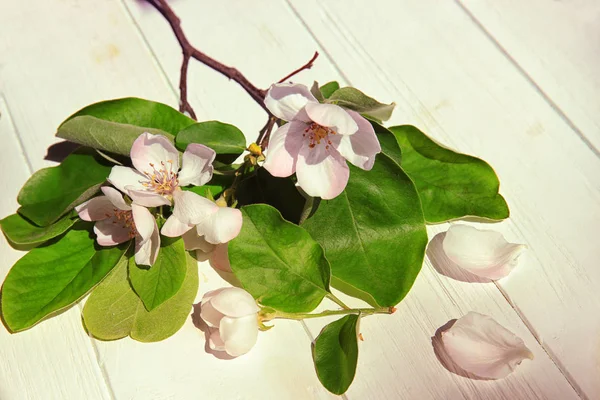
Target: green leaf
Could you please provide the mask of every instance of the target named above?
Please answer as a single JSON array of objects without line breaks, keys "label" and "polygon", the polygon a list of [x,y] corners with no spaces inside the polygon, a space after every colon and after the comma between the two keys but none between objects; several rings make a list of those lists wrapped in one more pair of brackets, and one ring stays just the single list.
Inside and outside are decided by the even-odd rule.
[{"label": "green leaf", "polygon": [[138,98],[124,98],[100,102],[88,106],[80,110],[68,118],[63,124],[76,117],[83,116],[91,116],[108,121],[163,131],[169,133],[174,136],[180,131],[197,122],[165,104]]},{"label": "green leaf", "polygon": [[0,221],[0,226],[6,237],[11,245],[29,245],[36,246],[56,237],[67,231],[77,220],[76,215],[66,215],[53,224],[43,227],[36,226],[17,213],[9,216]]},{"label": "green leaf", "polygon": [[172,297],[181,289],[186,273],[186,253],[184,247],[183,239],[174,240],[166,237],[161,237],[161,247],[156,261],[150,268],[146,268],[137,266],[133,257],[129,261],[129,277],[132,287],[143,302],[146,309],[151,311]]},{"label": "green leaf", "polygon": [[340,88],[339,83],[336,81],[331,81],[321,86],[320,91],[325,99],[330,98],[332,94]]},{"label": "green leaf", "polygon": [[53,240],[46,245],[33,249],[23,257],[13,266],[5,280],[2,289],[2,313],[6,326],[13,332],[20,331],[31,327],[46,317],[70,306],[81,298],[107,275],[124,255],[129,243],[113,247],[102,247],[95,244],[95,237],[89,232],[92,224],[80,222],[64,236]]},{"label": "green leaf", "polygon": [[346,87],[337,90],[328,98],[328,102],[336,104],[342,107],[350,109],[370,117],[383,121],[388,120],[391,116],[396,103],[384,104],[379,102],[356,89],[351,87]]},{"label": "green leaf", "polygon": [[389,128],[394,134],[403,152],[402,167],[414,182],[420,196],[426,221],[430,223],[437,223],[470,216],[480,217],[495,220],[501,220],[509,217],[509,208],[504,199],[499,193],[499,181],[492,167],[484,161],[478,158],[455,152],[438,144],[426,136],[423,132],[412,126],[397,126]]},{"label": "green leaf", "polygon": [[174,141],[174,137],[165,131],[109,121],[90,116],[77,116],[66,121],[59,127],[56,135],[61,138],[89,147],[102,151],[125,156],[129,156],[133,143],[142,133],[147,132],[164,136],[172,142]]},{"label": "green leaf", "polygon": [[375,306],[393,306],[402,300],[410,289],[422,265],[427,238],[419,197],[411,180],[393,160],[383,154],[379,154],[372,171],[364,171],[350,165],[350,179],[344,192],[333,200],[323,201],[314,216],[302,224],[323,247],[332,271],[332,285],[348,294],[359,297]]},{"label": "green leaf", "polygon": [[176,333],[183,325],[189,316],[192,306],[198,290],[198,270],[197,261],[188,254],[186,258],[186,275],[182,286],[178,293],[152,311],[147,311],[139,298],[132,289],[129,283],[127,274],[128,260],[124,258],[113,271],[92,293],[88,299],[83,310],[83,316],[85,327],[94,337],[104,340],[114,340],[128,336],[140,342],[154,342],[166,339]]},{"label": "green leaf", "polygon": [[240,234],[230,242],[228,248],[231,268],[246,290],[264,305],[285,312],[311,312],[329,292],[330,269],[322,249],[303,228],[284,220],[276,209],[267,205],[257,205],[242,207],[243,223]]},{"label": "green leaf", "polygon": [[214,174],[210,182],[202,186],[195,186],[183,187],[182,189],[187,191],[191,191],[203,197],[207,197],[208,190],[214,198],[218,198],[227,188],[231,187],[234,179],[234,175],[220,175]]},{"label": "green leaf", "polygon": [[18,211],[22,215],[37,225],[42,226],[50,225],[75,207],[95,195],[110,173],[112,167],[103,159],[91,150],[81,149],[71,154],[58,166],[41,169],[33,174],[24,185],[18,195],[17,200],[21,206]]},{"label": "green leaf", "polygon": [[319,87],[318,82],[314,81],[314,82],[310,90],[311,94],[316,98],[318,102],[323,103],[325,99]]},{"label": "green leaf", "polygon": [[217,154],[216,160],[229,164],[235,161],[246,149],[246,141],[242,132],[235,126],[217,121],[208,121],[197,123],[186,128],[177,134],[175,141],[176,147],[183,152],[190,143],[197,143],[205,145],[213,149]]},{"label": "green leaf", "polygon": [[359,315],[348,315],[340,319],[325,326],[316,339],[312,346],[312,351],[313,359],[318,378],[325,388],[331,392],[338,395],[345,393],[351,384],[355,376],[358,357],[358,341],[357,343]]},{"label": "green leaf", "polygon": [[298,190],[290,177],[284,178],[274,177],[264,168],[260,168],[252,175],[241,181],[236,190],[236,197],[240,206],[255,204],[267,204],[277,208],[285,219],[296,224],[299,222],[306,203],[306,199]]},{"label": "green leaf", "polygon": [[382,152],[393,160],[399,165],[402,165],[402,154],[401,149],[395,136],[390,130],[381,125],[377,122],[371,120],[369,121],[373,127],[378,139],[382,149]]}]

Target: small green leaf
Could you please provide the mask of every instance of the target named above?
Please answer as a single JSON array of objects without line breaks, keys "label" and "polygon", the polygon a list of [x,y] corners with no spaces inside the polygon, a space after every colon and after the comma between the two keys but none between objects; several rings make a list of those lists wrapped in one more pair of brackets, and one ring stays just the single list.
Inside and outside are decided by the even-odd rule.
[{"label": "small green leaf", "polygon": [[175,240],[165,237],[161,237],[161,247],[156,261],[150,268],[137,266],[133,257],[129,261],[129,276],[132,287],[143,302],[146,309],[151,311],[172,297],[181,289],[186,273],[186,254],[182,239]]},{"label": "small green leaf", "polygon": [[177,134],[176,139],[176,147],[183,152],[190,143],[197,143],[205,145],[213,149],[217,154],[216,160],[229,164],[235,161],[246,149],[246,141],[242,132],[235,126],[217,121],[208,121],[197,123],[186,128]]},{"label": "small green leaf", "polygon": [[149,128],[144,131],[150,131],[154,129],[169,133],[174,136],[180,131],[197,122],[165,104],[138,98],[122,98],[119,99],[104,101],[90,105],[80,110],[68,118],[63,124],[72,119],[79,116],[92,116],[103,120],[140,127]]},{"label": "small green leaf", "polygon": [[77,116],[66,121],[59,127],[56,135],[61,138],[89,147],[99,150],[120,155],[129,156],[134,141],[143,133],[147,132],[164,136],[173,142],[174,138],[172,135],[161,130],[114,122],[101,119],[91,116]]},{"label": "small green leaf", "polygon": [[406,125],[389,128],[396,137],[403,154],[402,167],[415,183],[421,199],[426,221],[430,223],[438,223],[469,216],[481,217],[493,220],[501,220],[509,217],[509,208],[504,199],[499,193],[499,181],[492,167],[484,161],[478,158],[455,152],[436,143],[415,127]]},{"label": "small green leaf", "polygon": [[213,197],[218,198],[227,188],[231,187],[234,179],[234,175],[220,175],[214,174],[210,182],[202,186],[192,186],[181,188],[187,191],[191,191],[203,197],[207,197],[208,192],[209,190]]},{"label": "small green leaf", "polygon": [[306,203],[306,199],[298,190],[290,177],[284,178],[274,177],[264,168],[260,168],[252,175],[241,181],[236,190],[236,197],[240,206],[255,204],[267,204],[277,208],[285,219],[296,224],[299,222]]},{"label": "small green leaf", "polygon": [[376,134],[382,149],[382,152],[393,160],[399,165],[401,165],[402,158],[402,154],[401,149],[395,136],[391,131],[378,123],[374,121],[369,121],[372,125]]},{"label": "small green leaf", "polygon": [[339,83],[336,81],[331,81],[321,86],[320,91],[325,99],[330,98],[332,94],[340,88]]},{"label": "small green leaf", "polygon": [[364,171],[350,165],[350,179],[344,192],[333,200],[322,202],[317,212],[302,225],[323,247],[332,271],[332,285],[348,294],[359,297],[375,306],[393,306],[402,300],[411,288],[421,267],[427,242],[427,235],[419,197],[411,180],[395,162],[384,154],[379,154],[372,171]]},{"label": "small green leaf", "polygon": [[396,103],[384,104],[379,102],[356,89],[351,87],[346,87],[337,90],[328,98],[328,102],[336,104],[342,107],[350,109],[375,119],[384,121],[390,118]]},{"label": "small green leaf", "polygon": [[310,90],[311,94],[321,103],[323,103],[325,99],[319,87],[318,82],[314,81],[314,82]]},{"label": "small green leaf", "polygon": [[338,395],[345,393],[351,384],[355,376],[358,357],[358,341],[357,343],[359,315],[348,315],[340,319],[325,326],[316,339],[312,346],[312,351],[313,359],[318,378],[325,388],[331,392]]},{"label": "small green leaf", "polygon": [[125,257],[108,277],[94,290],[86,302],[83,312],[84,323],[87,330],[95,337],[102,340],[114,340],[129,336],[135,340],[142,342],[154,342],[166,339],[176,333],[183,325],[189,316],[192,306],[198,290],[198,271],[197,260],[186,254],[186,274],[182,287],[175,295],[152,311],[147,311],[138,297],[130,286],[127,273],[128,267],[128,261]]},{"label": "small green leaf", "polygon": [[36,246],[56,237],[67,231],[77,220],[76,216],[72,215],[66,215],[53,224],[43,227],[36,226],[17,213],[9,216],[0,221],[0,226],[9,243],[16,245],[29,245]]},{"label": "small green leaf", "polygon": [[302,228],[284,220],[276,209],[267,205],[258,204],[242,207],[243,221],[242,230],[238,236],[230,242],[228,247],[231,268],[246,290],[252,294],[263,305],[285,312],[311,312],[329,292],[329,282],[330,274],[329,265],[323,254],[321,246]]},{"label": "small green leaf", "polygon": [[125,253],[129,243],[113,247],[101,247],[95,244],[95,238],[90,233],[92,224],[80,222],[63,236],[30,251],[13,266],[5,280],[2,289],[2,314],[7,327],[14,332],[29,328],[46,317],[70,306],[81,298],[104,278],[115,266]]},{"label": "small green leaf", "polygon": [[42,226],[50,225],[75,207],[95,195],[110,173],[111,169],[110,165],[92,150],[82,149],[71,154],[58,166],[41,169],[33,174],[24,185],[18,195],[17,200],[21,206],[18,211],[22,215],[37,225]]}]

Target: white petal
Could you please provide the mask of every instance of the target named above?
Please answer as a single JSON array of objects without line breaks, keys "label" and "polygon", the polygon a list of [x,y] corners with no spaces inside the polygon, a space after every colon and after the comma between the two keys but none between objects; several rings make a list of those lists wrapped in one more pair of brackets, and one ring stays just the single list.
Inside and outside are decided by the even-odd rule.
[{"label": "white petal", "polygon": [[224,243],[216,245],[210,256],[209,262],[212,267],[219,270],[226,272],[232,272],[228,255],[228,243]]},{"label": "white petal", "polygon": [[115,207],[121,210],[131,210],[131,206],[128,205],[125,201],[122,194],[117,190],[108,186],[104,186],[100,188],[103,193],[111,202]]},{"label": "white petal", "polygon": [[307,126],[304,122],[293,121],[280,127],[271,135],[265,159],[264,166],[273,176],[280,177],[287,177],[293,174],[296,168],[296,161],[304,140],[303,136],[304,130]]},{"label": "white petal", "polygon": [[198,235],[196,230],[192,229],[185,233],[182,237],[185,245],[185,249],[189,251],[192,250],[199,250],[204,253],[209,253],[213,251],[215,247],[215,245],[207,242],[203,237]]},{"label": "white petal", "polygon": [[[182,223],[175,215],[171,215],[167,220],[163,226],[161,230],[161,234],[168,237],[178,237],[183,235],[190,231],[194,227],[194,225]],[[192,231],[191,232],[195,235],[195,231]]]},{"label": "white petal", "polygon": [[453,224],[446,234],[443,244],[443,250],[448,258],[462,268],[478,276],[494,280],[499,279],[509,274],[512,269],[516,266],[519,255],[526,249],[526,245],[508,243],[499,232],[487,230],[480,230],[467,225]]},{"label": "white petal", "polygon": [[201,305],[203,305],[210,301],[212,298],[216,296],[223,291],[228,289],[228,287],[223,287],[221,288],[209,291],[204,294],[202,299],[201,301]]},{"label": "white petal", "polygon": [[99,196],[91,199],[81,204],[75,208],[80,218],[85,221],[97,221],[102,220],[108,218],[113,215],[114,208],[115,208],[111,201],[105,196]]},{"label": "white petal", "polygon": [[442,341],[447,354],[460,368],[481,378],[498,379],[504,378],[509,374],[526,358],[533,359],[533,355],[520,338],[496,322],[491,317],[474,312],[469,312],[468,314],[457,320],[451,328],[442,333]]},{"label": "white petal", "polygon": [[351,135],[358,131],[358,125],[346,110],[334,104],[328,104],[310,103],[306,105],[305,110],[311,120],[322,126],[332,128],[337,133],[341,135]]},{"label": "white petal", "polygon": [[176,173],[179,169],[179,153],[170,141],[165,137],[161,135],[155,135],[148,133],[142,133],[134,142],[130,154],[134,167],[139,171],[143,173],[147,173],[151,175],[155,167],[159,171],[163,165]]},{"label": "white petal", "polygon": [[358,131],[354,134],[350,136],[346,135],[342,137],[337,149],[343,157],[354,165],[365,170],[371,170],[374,164],[376,155],[382,151],[377,137],[371,124],[359,114],[350,110],[345,110],[354,120],[358,126]]},{"label": "white petal", "polygon": [[265,98],[265,105],[274,116],[286,121],[291,121],[306,104],[310,102],[318,103],[306,85],[297,84],[276,83],[271,86]]},{"label": "white petal", "polygon": [[114,186],[122,192],[127,193],[126,186],[130,187],[135,190],[145,190],[145,188],[141,182],[148,181],[148,178],[134,169],[127,167],[119,166],[115,166],[111,168],[111,172],[107,180]]},{"label": "white petal", "polygon": [[177,190],[173,193],[174,201],[174,206],[173,213],[182,223],[195,225],[199,223],[217,212],[219,208],[215,203],[195,193],[188,191]]},{"label": "white petal", "polygon": [[234,287],[227,288],[210,299],[210,302],[215,309],[225,315],[231,317],[241,317],[256,313],[260,310],[252,296],[246,291],[240,288]]},{"label": "white petal", "polygon": [[241,212],[239,209],[224,207],[219,207],[219,209],[213,214],[196,225],[198,235],[203,236],[207,242],[214,244],[226,243],[236,237],[240,232],[243,220]]},{"label": "white petal", "polygon": [[133,218],[138,234],[142,237],[143,241],[149,240],[154,231],[158,229],[154,216],[144,207],[136,204],[132,204],[132,212]]},{"label": "white petal", "polygon": [[182,158],[182,168],[178,175],[179,185],[182,186],[186,186],[192,184],[198,186],[202,186],[211,180],[213,173],[213,166],[212,164],[216,155],[215,151],[205,145],[192,143],[187,146]]},{"label": "white petal", "polygon": [[306,145],[302,149],[298,159],[296,171],[299,186],[309,195],[313,197],[320,197],[324,199],[332,199],[339,195],[346,187],[349,177],[349,169],[344,158],[334,149],[326,150],[324,146],[318,146],[311,148]]},{"label": "white petal", "polygon": [[126,186],[127,193],[131,198],[134,203],[147,207],[157,207],[163,205],[170,205],[171,201],[164,196],[157,193],[145,190],[136,190],[131,186]]},{"label": "white petal", "polygon": [[236,357],[244,354],[251,350],[256,343],[258,335],[258,322],[256,314],[252,314],[244,317],[238,318],[225,317],[221,320],[219,328],[220,337],[225,344],[225,351],[231,356]]},{"label": "white petal", "polygon": [[151,237],[147,240],[143,240],[139,234],[136,238],[135,259],[137,265],[145,265],[152,266],[155,262],[157,258],[160,248],[160,237],[158,227],[156,226],[156,222],[154,222],[155,228],[152,233]]},{"label": "white petal", "polygon": [[220,336],[219,330],[218,329],[214,329],[211,334],[209,338],[209,346],[212,350],[217,351],[225,351],[225,345]]},{"label": "white petal", "polygon": [[130,233],[131,231],[130,227],[125,227],[121,221],[116,221],[113,217],[98,221],[94,226],[94,231],[96,235],[97,243],[102,246],[113,246],[127,241],[131,239]]},{"label": "white petal", "polygon": [[210,327],[214,327],[218,328],[221,320],[225,315],[215,309],[213,305],[209,302],[208,302],[201,305],[201,311],[200,316],[203,321]]}]

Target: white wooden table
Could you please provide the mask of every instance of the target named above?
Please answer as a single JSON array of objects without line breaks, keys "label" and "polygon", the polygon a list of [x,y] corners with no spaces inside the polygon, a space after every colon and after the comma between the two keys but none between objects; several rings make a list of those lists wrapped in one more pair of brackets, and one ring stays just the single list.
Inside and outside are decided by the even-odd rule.
[{"label": "white wooden table", "polygon": [[[527,243],[530,249],[510,276],[494,284],[464,282],[439,274],[428,259],[413,289],[393,316],[373,317],[363,323],[357,378],[346,395],[350,399],[600,399],[600,256],[598,227],[600,222],[600,3],[596,0],[444,0],[229,0],[217,1],[177,0],[172,2],[192,43],[224,63],[238,67],[257,85],[266,87],[306,61],[316,49],[322,54],[314,68],[297,77],[302,82],[337,80],[352,85],[381,100],[398,103],[392,124],[413,123],[444,144],[486,160],[498,171],[502,192],[511,207],[511,219],[493,226],[512,241]],[[95,101],[126,96],[144,97],[176,106],[180,50],[167,24],[153,8],[137,0],[1,0],[0,7],[0,134],[2,140],[0,217],[15,212],[17,191],[33,171],[52,164],[43,160],[57,124],[74,111]],[[89,339],[82,329],[79,306],[24,333],[12,335],[0,328],[0,399],[318,399],[334,397],[321,387],[312,368],[310,343],[325,321],[309,323],[278,322],[275,329],[260,335],[257,346],[247,355],[234,360],[221,360],[205,352],[204,336],[189,320],[178,334],[159,344],[143,344],[128,340],[105,342]],[[472,310],[487,314],[523,338],[536,356],[503,381],[476,381],[452,374],[438,363],[430,343],[437,327]],[[200,120],[217,119],[237,125],[252,139],[265,121],[262,111],[239,87],[198,63],[190,64],[190,99]],[[0,239],[0,279],[22,254]],[[224,284],[207,265],[201,265],[201,293]],[[443,225],[429,228],[430,238],[448,228]]]}]

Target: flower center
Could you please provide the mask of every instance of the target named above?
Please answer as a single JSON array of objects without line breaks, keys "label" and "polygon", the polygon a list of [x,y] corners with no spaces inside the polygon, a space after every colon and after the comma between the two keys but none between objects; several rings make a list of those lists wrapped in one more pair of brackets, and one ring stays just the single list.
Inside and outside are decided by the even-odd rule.
[{"label": "flower center", "polygon": [[113,209],[113,214],[106,214],[107,217],[112,219],[113,224],[122,224],[123,228],[129,229],[129,237],[133,238],[137,235],[137,231],[133,217],[132,211],[126,210]]},{"label": "flower center", "polygon": [[303,137],[308,137],[309,143],[309,147],[313,148],[317,145],[321,144],[322,140],[326,145],[326,149],[329,149],[329,147],[332,143],[327,136],[331,135],[335,135],[336,131],[328,127],[324,127],[318,124],[313,122],[306,128]]},{"label": "flower center", "polygon": [[144,175],[149,179],[141,184],[149,190],[162,195],[170,195],[179,185],[177,171],[173,171],[173,164],[172,160],[168,160],[166,165],[163,161],[159,169],[152,163],[149,164],[152,169],[152,173],[144,172]]}]

